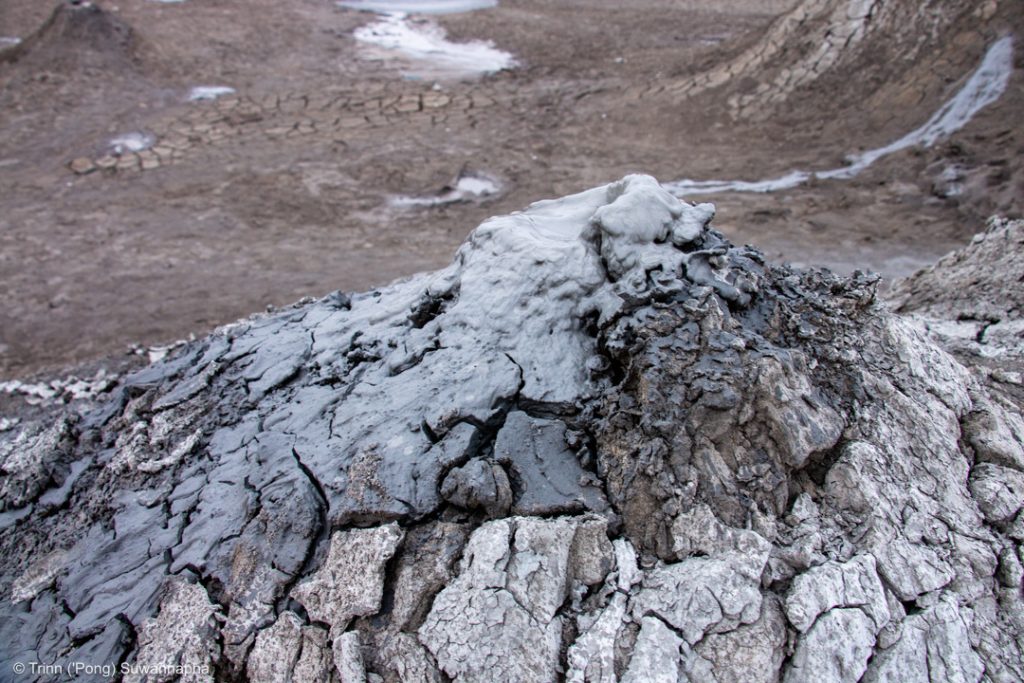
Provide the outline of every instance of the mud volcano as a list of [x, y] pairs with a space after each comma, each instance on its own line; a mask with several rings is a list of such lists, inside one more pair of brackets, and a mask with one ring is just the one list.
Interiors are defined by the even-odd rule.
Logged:
[[86, 0], [68, 0], [56, 5], [53, 12], [43, 25], [25, 40], [10, 48], [0, 51], [0, 63], [29, 60], [33, 66], [67, 72], [83, 72], [93, 75], [131, 70], [138, 50], [137, 40], [131, 27], [115, 15]]
[[229, 326], [118, 382], [107, 394], [2, 435], [0, 672], [33, 661], [66, 671], [77, 663], [116, 667], [127, 680], [310, 681], [1021, 681], [1024, 427], [1015, 404], [929, 340], [921, 329], [876, 302], [875, 278], [773, 266], [752, 248], [732, 246], [710, 226], [714, 207], [681, 203], [648, 176], [629, 176], [618, 182], [486, 221], [472, 233], [448, 268], [353, 296], [340, 293]]

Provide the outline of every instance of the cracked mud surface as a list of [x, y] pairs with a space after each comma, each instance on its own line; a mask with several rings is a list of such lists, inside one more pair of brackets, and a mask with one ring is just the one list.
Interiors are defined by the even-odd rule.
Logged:
[[[436, 18], [453, 40], [489, 39], [521, 61], [520, 68], [481, 79], [428, 81], [403, 80], [401, 64], [361, 50], [351, 31], [373, 19], [320, 0], [164, 4], [133, 0], [64, 12], [40, 31], [52, 11], [49, 4], [14, 0], [0, 8], [0, 33], [24, 38], [0, 56], [1, 287], [5, 304], [0, 312], [0, 376], [8, 378], [120, 352], [130, 343], [167, 343], [273, 305], [334, 289], [361, 290], [447, 263], [471, 225], [539, 198], [574, 192], [639, 169], [662, 177], [763, 179], [794, 168], [835, 168], [847, 153], [884, 144], [921, 124], [975, 66], [991, 41], [1021, 27], [1011, 3], [885, 3], [839, 0], [760, 3], [576, 3], [516, 0], [485, 10]], [[960, 133], [931, 150], [902, 152], [852, 181], [829, 181], [771, 196], [716, 195], [719, 227], [737, 243], [754, 242], [775, 259], [904, 275], [968, 240], [981, 216], [1020, 212], [1021, 79], [1017, 71], [1006, 94]], [[502, 193], [482, 200], [408, 209], [389, 206], [393, 196], [440, 196], [465, 169], [500, 180]], [[149, 149], [112, 156], [109, 141], [135, 131], [153, 137]], [[195, 86], [231, 86], [236, 93], [211, 101], [186, 101]]]
[[[18, 662], [193, 666], [200, 680], [233, 681], [679, 681], [1017, 681], [1024, 677], [1024, 430], [1018, 402], [982, 372], [960, 364], [914, 323], [877, 302], [877, 278], [773, 265], [754, 248], [734, 246], [712, 227], [709, 206], [682, 204], [646, 175], [629, 178], [489, 221], [474, 230], [449, 267], [351, 297], [338, 293], [223, 328], [111, 383], [105, 392], [0, 430], [3, 482], [0, 497], [0, 671]], [[1019, 223], [994, 225], [987, 237], [1020, 252]], [[953, 271], [987, 255], [984, 246], [946, 262]], [[1020, 318], [1011, 299], [1004, 317]]]

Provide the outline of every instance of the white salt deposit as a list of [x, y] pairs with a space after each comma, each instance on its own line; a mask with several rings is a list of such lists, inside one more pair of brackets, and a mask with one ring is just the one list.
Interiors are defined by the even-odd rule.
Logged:
[[0, 382], [0, 393], [21, 396], [28, 403], [32, 405], [55, 403], [61, 403], [68, 400], [90, 399], [109, 389], [116, 382], [117, 376], [109, 374], [101, 368], [91, 379], [84, 379], [72, 376], [47, 382], [32, 383], [15, 380]]
[[963, 128], [980, 110], [999, 99], [1006, 90], [1013, 67], [1013, 46], [1011, 37], [1006, 37], [996, 42], [989, 50], [981, 65], [959, 92], [947, 102], [922, 126], [887, 146], [850, 156], [850, 166], [814, 174], [820, 178], [851, 178], [884, 156], [918, 145], [929, 147], [941, 139]]
[[440, 195], [431, 197], [418, 197], [402, 196], [393, 198], [391, 202], [393, 206], [402, 207], [421, 207], [438, 206], [452, 203], [477, 199], [483, 199], [497, 194], [501, 190], [498, 182], [492, 178], [480, 175], [466, 175], [459, 178], [453, 187]]
[[110, 140], [109, 144], [115, 154], [119, 155], [129, 152], [138, 152], [149, 148], [154, 144], [155, 138], [150, 134], [139, 132], [132, 132], [115, 137]]
[[848, 179], [854, 177], [882, 158], [902, 150], [919, 145], [927, 147], [961, 129], [981, 110], [999, 99], [1007, 88], [1013, 68], [1013, 39], [1008, 36], [999, 40], [990, 47], [982, 63], [959, 92], [942, 106], [925, 124], [888, 145], [848, 157], [849, 165], [832, 170], [813, 172], [796, 170], [778, 178], [758, 181], [713, 180], [701, 181], [687, 179], [666, 183], [665, 187], [678, 196], [683, 196], [729, 192], [770, 192], [789, 189], [805, 183], [812, 178], [825, 179]]
[[446, 14], [463, 12], [494, 7], [498, 4], [497, 0], [342, 0], [339, 5], [353, 9], [382, 13], [397, 12], [427, 14]]
[[0, 36], [0, 48], [7, 46], [11, 46], [19, 44], [21, 42], [21, 38], [17, 37], [4, 36]]
[[222, 96], [233, 94], [236, 92], [234, 88], [226, 86], [199, 86], [191, 88], [188, 98], [190, 101], [213, 100]]
[[354, 37], [360, 42], [400, 56], [423, 62], [455, 74], [488, 74], [511, 68], [517, 64], [511, 54], [498, 49], [489, 41], [472, 41], [464, 43], [455, 43], [447, 40], [445, 31], [432, 21], [425, 19], [412, 19], [405, 12], [390, 12], [383, 15], [380, 20], [355, 30]]
[[778, 178], [751, 182], [745, 181], [721, 181], [717, 180], [699, 181], [687, 179], [664, 184], [676, 196], [684, 196], [698, 194], [710, 194], [728, 192], [766, 193], [788, 189], [801, 185], [809, 179], [810, 174], [800, 171], [796, 171]]

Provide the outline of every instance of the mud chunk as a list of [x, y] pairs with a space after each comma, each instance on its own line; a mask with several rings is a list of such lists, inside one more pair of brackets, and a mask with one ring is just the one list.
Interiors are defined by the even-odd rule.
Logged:
[[789, 667], [783, 678], [783, 683], [796, 683], [801, 681], [820, 680], [855, 683], [865, 672], [875, 644], [875, 628], [870, 618], [860, 609], [835, 609], [820, 617], [805, 637], [801, 638]]
[[970, 490], [987, 520], [995, 524], [1004, 524], [1012, 520], [1024, 504], [1024, 472], [988, 463], [984, 463], [975, 467], [971, 472]]
[[697, 672], [710, 672], [718, 683], [777, 683], [784, 656], [784, 649], [787, 638], [785, 621], [778, 599], [767, 595], [762, 604], [761, 617], [755, 622], [722, 634], [710, 634], [694, 647], [693, 654], [686, 666], [692, 673], [691, 680], [701, 679]]
[[334, 666], [340, 676], [343, 683], [365, 683], [367, 678], [361, 650], [360, 638], [358, 632], [350, 631], [334, 639], [332, 648]]
[[811, 569], [795, 578], [785, 604], [786, 617], [801, 633], [805, 633], [822, 613], [837, 607], [860, 607], [873, 622], [877, 631], [889, 621], [890, 616], [881, 582], [876, 572], [874, 558], [866, 554], [846, 563], [829, 562]]
[[682, 666], [681, 648], [685, 645], [685, 641], [681, 638], [656, 617], [643, 617], [641, 621], [641, 629], [627, 670], [622, 679], [622, 683], [676, 683], [681, 680]]
[[767, 551], [759, 556], [747, 556], [736, 553], [728, 553], [712, 557], [697, 557], [653, 569], [644, 576], [641, 590], [632, 604], [633, 616], [638, 619], [648, 614], [656, 615], [677, 630], [690, 645], [698, 642], [706, 633], [730, 630], [742, 624], [752, 623], [758, 619], [761, 609], [760, 576], [767, 559]]
[[70, 423], [63, 418], [46, 427], [35, 424], [24, 424], [13, 440], [0, 442], [0, 471], [3, 475], [0, 485], [0, 512], [23, 506], [37, 498], [54, 479], [62, 479], [62, 454], [74, 432]]
[[560, 421], [532, 418], [522, 411], [512, 411], [497, 436], [494, 454], [495, 460], [508, 468], [515, 483], [516, 492], [512, 510], [516, 515], [540, 515], [581, 512], [585, 510], [602, 511], [607, 508], [607, 503], [596, 479], [582, 468], [574, 452], [566, 445], [566, 425]]
[[468, 509], [483, 509], [490, 518], [503, 517], [510, 509], [512, 502], [512, 494], [508, 478], [501, 466], [487, 461], [481, 458], [474, 458], [464, 466], [455, 468], [446, 476], [441, 488], [441, 494], [444, 499], [453, 504]]
[[985, 669], [980, 657], [972, 648], [968, 627], [953, 600], [946, 596], [937, 605], [905, 619], [900, 640], [890, 648], [877, 652], [863, 678], [866, 683], [925, 683], [936, 680], [975, 683], [982, 679]]
[[[220, 653], [217, 641], [217, 624], [215, 618], [219, 611], [218, 607], [211, 603], [203, 587], [178, 579], [172, 579], [160, 604], [159, 615], [142, 623], [138, 633], [138, 653], [134, 662], [140, 673], [129, 673], [123, 679], [129, 683], [140, 683], [144, 681], [171, 681], [177, 678], [173, 672], [175, 666], [188, 667], [194, 674], [185, 677], [193, 681], [213, 681], [214, 666], [219, 658]], [[171, 672], [167, 675], [154, 677], [147, 675], [146, 670], [158, 670], [162, 668]]]
[[255, 639], [255, 644], [248, 658], [247, 671], [249, 679], [255, 681], [266, 681], [270, 683], [289, 683], [302, 647], [302, 622], [296, 614], [290, 611], [284, 611], [272, 626], [261, 631]]
[[78, 175], [85, 175], [96, 170], [96, 166], [88, 157], [79, 157], [69, 163], [69, 168]]
[[571, 587], [571, 548], [580, 522], [574, 517], [549, 520], [515, 517], [486, 523], [474, 533], [465, 549], [458, 577], [438, 595], [431, 611], [419, 632], [419, 639], [433, 654], [442, 670], [450, 676], [467, 681], [512, 680], [555, 680], [562, 635], [562, 617], [557, 614]]
[[383, 592], [385, 564], [394, 554], [404, 535], [396, 523], [381, 527], [337, 532], [332, 536], [328, 556], [321, 569], [304, 581], [293, 592], [293, 597], [305, 607], [313, 619], [330, 624], [338, 632], [343, 631], [352, 617], [374, 614], [379, 608]]

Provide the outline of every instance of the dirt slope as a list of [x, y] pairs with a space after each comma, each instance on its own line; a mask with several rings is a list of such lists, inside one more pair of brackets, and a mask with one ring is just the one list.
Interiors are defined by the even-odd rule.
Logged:
[[[885, 3], [881, 10], [844, 0], [793, 3], [563, 2], [508, 0], [495, 9], [437, 18], [453, 40], [490, 39], [520, 59], [521, 67], [495, 76], [434, 82], [403, 78], [400, 65], [363, 51], [351, 33], [374, 17], [336, 7], [327, 0], [196, 0], [175, 4], [130, 0], [65, 7], [31, 40], [47, 16], [35, 1], [9, 0], [0, 11], [0, 34], [25, 38], [0, 66], [0, 327], [0, 375], [10, 377], [121, 351], [131, 342], [169, 342], [259, 309], [337, 288], [360, 289], [445, 263], [468, 230], [487, 216], [642, 170], [662, 178], [764, 178], [796, 168], [835, 168], [847, 153], [882, 145], [920, 125], [961, 85], [994, 39], [1022, 28], [1012, 3]], [[828, 181], [774, 195], [717, 195], [718, 223], [734, 240], [754, 242], [779, 259], [905, 274], [966, 240], [990, 211], [1020, 214], [1022, 80], [1018, 69], [1003, 97], [942, 146], [891, 156], [854, 181]], [[467, 168], [500, 180], [502, 191], [486, 200], [400, 211], [389, 204], [393, 196], [438, 194]], [[155, 140], [152, 149], [111, 157], [111, 139], [135, 131]], [[188, 102], [193, 86], [231, 86], [237, 94], [214, 102]]]

